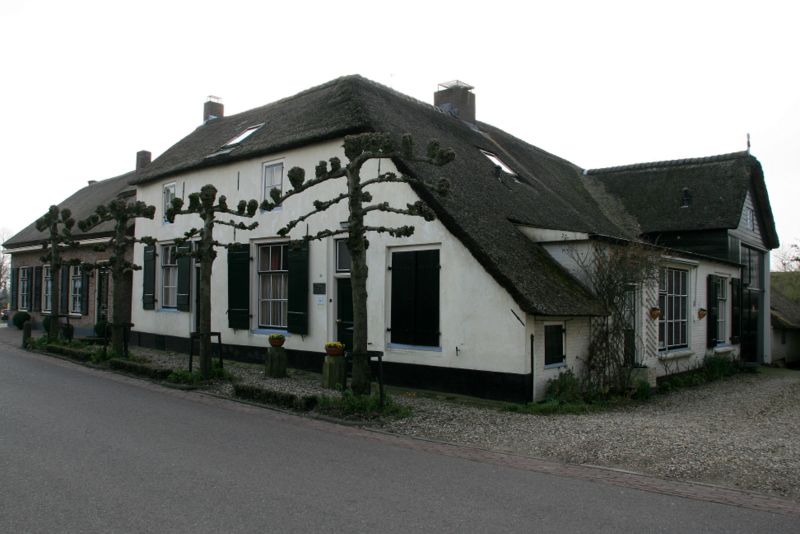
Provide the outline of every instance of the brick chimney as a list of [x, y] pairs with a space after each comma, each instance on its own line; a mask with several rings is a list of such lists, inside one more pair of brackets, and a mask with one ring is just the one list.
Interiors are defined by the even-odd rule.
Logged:
[[458, 80], [451, 81], [439, 84], [439, 90], [434, 93], [434, 105], [443, 111], [457, 117], [466, 122], [474, 123], [476, 118], [475, 105], [475, 95], [471, 91], [474, 87]]
[[204, 105], [203, 118], [204, 123], [214, 119], [224, 117], [224, 106], [220, 97], [209, 95]]
[[151, 160], [151, 153], [145, 150], [137, 151], [136, 158], [136, 171], [140, 170], [150, 164]]

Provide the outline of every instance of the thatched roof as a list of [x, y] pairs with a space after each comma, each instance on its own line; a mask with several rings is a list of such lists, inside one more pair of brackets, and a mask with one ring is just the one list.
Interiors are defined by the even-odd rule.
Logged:
[[[79, 190], [57, 205], [62, 209], [69, 208], [76, 222], [85, 219], [94, 213], [98, 205], [106, 204], [121, 194], [132, 194], [136, 191], [129, 183], [135, 176], [135, 172], [130, 172], [119, 176], [95, 182]], [[39, 244], [48, 237], [48, 233], [37, 231], [35, 221], [4, 243], [4, 247], [12, 251], [16, 248]], [[76, 226], [72, 229], [73, 236], [79, 239], [85, 239], [108, 236], [113, 232], [114, 224], [111, 220], [100, 224], [85, 234]]]
[[[586, 170], [586, 175], [602, 183], [606, 190], [620, 200], [626, 212], [637, 220], [643, 234], [662, 232], [698, 230], [733, 229], [738, 227], [748, 190], [753, 190], [755, 203], [761, 216], [760, 224], [765, 244], [769, 249], [778, 247], [778, 238], [765, 184], [762, 168], [758, 160], [747, 152], [739, 152], [711, 157], [644, 163], [619, 167]], [[684, 187], [688, 193], [690, 200], [687, 207], [682, 207]]]
[[800, 272], [775, 272], [771, 274], [771, 287], [770, 304], [773, 327], [789, 329], [800, 329]]
[[[454, 162], [441, 168], [395, 161], [401, 170], [423, 178], [448, 177], [452, 188], [446, 197], [416, 186], [417, 194], [431, 206], [448, 230], [460, 239], [482, 266], [507, 290], [526, 313], [548, 315], [590, 315], [603, 313], [601, 306], [581, 284], [561, 268], [542, 247], [524, 236], [517, 226], [522, 225], [595, 234], [632, 240], [640, 236], [642, 219], [634, 204], [629, 209], [626, 194], [604, 178], [609, 172], [585, 175], [581, 168], [484, 123], [469, 124], [430, 105], [358, 76], [345, 76], [265, 106], [231, 116], [210, 120], [166, 151], [139, 174], [132, 183], [143, 184], [191, 170], [238, 161], [361, 132], [409, 133], [421, 145], [434, 137], [457, 154]], [[519, 175], [516, 177], [498, 172], [480, 149], [495, 153]], [[234, 147], [225, 147], [226, 143], [251, 126], [265, 125]], [[742, 203], [738, 196], [729, 199], [741, 213]], [[728, 211], [719, 216], [720, 224], [728, 224]], [[661, 180], [663, 187], [672, 187], [670, 180]], [[723, 173], [721, 180], [731, 179], [730, 173]], [[662, 222], [672, 224], [666, 215]]]

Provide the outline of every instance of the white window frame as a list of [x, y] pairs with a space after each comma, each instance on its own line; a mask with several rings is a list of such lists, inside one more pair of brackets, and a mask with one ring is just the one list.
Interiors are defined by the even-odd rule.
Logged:
[[43, 293], [42, 312], [52, 312], [52, 269], [51, 265], [45, 265], [43, 268]]
[[[160, 307], [163, 309], [177, 309], [177, 246], [173, 243], [165, 243], [160, 245], [159, 251], [161, 259], [159, 264], [160, 278], [159, 282], [160, 288]], [[168, 291], [170, 291], [170, 295], [172, 299], [168, 298]], [[166, 285], [168, 280], [171, 285]], [[172, 263], [168, 263], [171, 259]]]
[[[351, 272], [352, 260], [349, 253], [349, 249], [347, 247], [347, 239], [334, 239], [335, 253], [335, 269], [336, 273], [342, 273], [346, 274]], [[346, 265], [341, 264], [346, 260]]]
[[717, 308], [717, 345], [726, 343], [729, 338], [729, 334], [727, 330], [728, 291], [729, 279], [721, 277], [717, 277], [713, 280], [718, 284], [716, 292], [717, 298], [715, 305]]
[[[256, 249], [256, 325], [258, 329], [288, 329], [288, 241], [271, 241], [255, 243]], [[275, 249], [281, 250], [281, 258], [279, 269], [271, 269], [271, 262], [272, 254]], [[272, 295], [272, 281], [273, 277], [280, 277], [282, 288], [279, 288], [279, 295]], [[262, 252], [264, 248], [269, 248], [270, 252], [269, 265], [262, 265]], [[272, 303], [279, 303], [279, 316], [276, 321], [272, 313]], [[266, 313], [262, 313], [262, 304], [266, 304]]]
[[83, 275], [81, 266], [77, 265], [68, 266], [69, 270], [69, 291], [68, 295], [69, 299], [69, 313], [72, 315], [80, 315], [82, 310], [82, 293]]
[[[689, 347], [690, 334], [689, 329], [689, 298], [690, 292], [689, 288], [690, 280], [688, 269], [669, 266], [662, 266], [659, 271], [658, 289], [659, 307], [661, 311], [658, 326], [658, 343], [659, 351], [667, 351], [685, 349]], [[673, 293], [669, 293], [669, 282], [668, 277], [673, 273], [682, 273], [685, 278], [683, 286], [676, 289], [673, 281]], [[675, 298], [683, 300], [682, 312], [677, 319], [669, 319], [670, 313], [675, 307]], [[669, 329], [673, 329], [673, 341], [675, 341], [674, 330], [676, 324], [678, 329], [678, 343], [669, 344]], [[685, 336], [681, 337], [681, 324], [685, 325]], [[663, 338], [662, 335], [662, 324], [663, 326]]]
[[19, 285], [18, 296], [19, 300], [18, 309], [21, 311], [30, 311], [31, 306], [30, 297], [30, 285], [32, 282], [31, 277], [32, 267], [21, 267], [19, 271]]
[[166, 183], [162, 188], [162, 198], [163, 220], [164, 222], [168, 222], [167, 219], [167, 211], [171, 206], [171, 202], [176, 196], [176, 182]]
[[[275, 160], [262, 163], [262, 200], [268, 200], [272, 203], [272, 198], [270, 195], [270, 191], [274, 188], [278, 188], [283, 194], [283, 183], [285, 176], [285, 169], [284, 160]], [[277, 167], [280, 167], [281, 171], [280, 172], [281, 177], [278, 183], [275, 182], [273, 173], [272, 176], [268, 184], [268, 170], [272, 170]]]

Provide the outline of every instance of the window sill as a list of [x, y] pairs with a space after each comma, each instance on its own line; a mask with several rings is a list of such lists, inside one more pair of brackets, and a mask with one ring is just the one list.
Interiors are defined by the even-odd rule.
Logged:
[[250, 329], [251, 334], [264, 335], [277, 334], [281, 334], [288, 338], [292, 336], [286, 329], [274, 328], [260, 328], [256, 329]]
[[567, 367], [566, 363], [564, 362], [560, 362], [558, 363], [546, 364], [544, 365], [544, 369], [555, 369]]
[[727, 354], [732, 352], [737, 348], [732, 345], [719, 345], [713, 348], [713, 350], [714, 354]]
[[162, 307], [157, 310], [157, 312], [164, 313], [180, 313], [180, 311], [176, 308], [168, 308]]
[[414, 350], [418, 351], [439, 352], [443, 352], [441, 347], [428, 346], [412, 345], [404, 344], [390, 343], [386, 345], [386, 350]]
[[660, 361], [667, 361], [688, 358], [694, 355], [694, 351], [687, 349], [674, 349], [674, 350], [661, 353], [657, 356]]

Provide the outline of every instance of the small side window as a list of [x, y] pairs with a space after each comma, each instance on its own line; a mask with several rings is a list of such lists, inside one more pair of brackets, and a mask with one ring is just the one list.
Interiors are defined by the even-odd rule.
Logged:
[[167, 211], [171, 206], [172, 201], [176, 195], [176, 183], [165, 184], [162, 191], [163, 205], [162, 204], [163, 212], [163, 220], [167, 222]]
[[345, 239], [336, 240], [336, 272], [349, 272], [351, 269], [351, 259], [350, 252], [347, 246], [347, 243]]
[[551, 324], [545, 325], [545, 366], [553, 365], [564, 364], [566, 360], [565, 353], [565, 345], [564, 341], [565, 333], [565, 329], [563, 324]]

